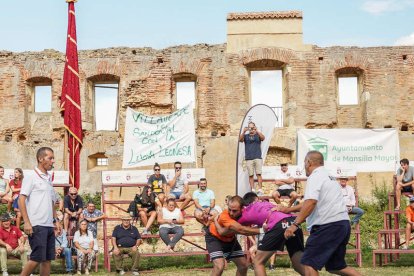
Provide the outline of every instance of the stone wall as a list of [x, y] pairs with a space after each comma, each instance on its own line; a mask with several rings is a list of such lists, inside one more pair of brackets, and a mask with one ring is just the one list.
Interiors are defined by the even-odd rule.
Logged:
[[[379, 128], [390, 126], [400, 129], [403, 125], [409, 131], [401, 132], [401, 156], [414, 159], [412, 130], [414, 113], [412, 106], [414, 94], [414, 47], [324, 47], [312, 46], [299, 50], [265, 45], [229, 53], [226, 44], [213, 45], [200, 44], [191, 46], [184, 45], [158, 50], [150, 48], [114, 48], [79, 51], [80, 82], [84, 137], [84, 144], [81, 156], [81, 185], [84, 192], [100, 191], [100, 171], [87, 169], [87, 156], [102, 152], [109, 158], [108, 170], [121, 170], [125, 115], [127, 106], [149, 114], [166, 114], [175, 110], [175, 80], [183, 76], [192, 76], [196, 81], [197, 102], [196, 106], [197, 166], [206, 168], [210, 187], [215, 190], [221, 203], [225, 195], [235, 190], [235, 161], [238, 132], [242, 118], [249, 107], [249, 69], [282, 69], [284, 84], [284, 128], [279, 129], [272, 138], [268, 164], [273, 165], [281, 161], [295, 163], [296, 133], [297, 128]], [[27, 52], [17, 53], [0, 51], [0, 164], [8, 168], [20, 167], [30, 168], [35, 165], [34, 151], [41, 146], [50, 146], [56, 150], [56, 169], [64, 169], [63, 153], [64, 149], [64, 130], [57, 103], [61, 90], [65, 54], [52, 50], [45, 50], [41, 52]], [[94, 131], [92, 84], [98, 81], [119, 81], [119, 132]], [[361, 83], [359, 104], [354, 106], [338, 106], [337, 76], [345, 73], [357, 74]], [[34, 84], [52, 83], [53, 99], [52, 113], [33, 113], [32, 88]], [[363, 190], [369, 195], [369, 183]], [[184, 165], [194, 167], [195, 163]], [[162, 167], [173, 167], [169, 164]]]

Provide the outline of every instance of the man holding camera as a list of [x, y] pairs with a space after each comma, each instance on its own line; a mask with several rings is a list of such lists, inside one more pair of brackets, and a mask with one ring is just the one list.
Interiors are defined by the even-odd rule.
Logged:
[[256, 174], [258, 182], [258, 189], [257, 193], [259, 196], [263, 195], [262, 184], [262, 161], [261, 142], [266, 138], [263, 134], [257, 130], [255, 123], [251, 121], [248, 125], [248, 127], [245, 127], [239, 137], [239, 141], [245, 143], [245, 157], [247, 168], [249, 175], [249, 183], [251, 188], [253, 192], [255, 192], [254, 181], [254, 174]]

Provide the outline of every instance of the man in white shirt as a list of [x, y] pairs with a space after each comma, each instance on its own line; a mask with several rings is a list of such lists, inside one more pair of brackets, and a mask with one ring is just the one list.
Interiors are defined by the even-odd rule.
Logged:
[[356, 207], [356, 200], [354, 188], [349, 185], [347, 185], [348, 179], [347, 177], [340, 177], [339, 180], [343, 197], [344, 200], [349, 214], [355, 214], [355, 215], [351, 221], [351, 225], [354, 226], [357, 224], [364, 213], [364, 212], [365, 211], [358, 207]]
[[327, 170], [323, 167], [324, 161], [322, 154], [318, 151], [309, 151], [305, 158], [305, 164], [306, 176], [308, 176], [305, 194], [305, 202], [298, 207], [289, 208], [287, 209], [301, 208], [300, 212], [295, 220], [292, 224], [285, 232], [285, 238], [289, 238], [293, 236], [295, 231], [300, 227], [300, 224], [306, 220], [307, 227], [310, 233], [301, 262], [304, 266], [306, 276], [320, 275], [318, 271], [325, 267], [328, 272], [340, 275], [360, 275], [356, 270], [348, 266], [345, 261], [346, 247], [350, 237], [350, 226], [348, 214], [339, 185], [329, 174]]
[[32, 250], [29, 261], [23, 269], [21, 276], [29, 276], [40, 263], [40, 275], [50, 275], [51, 261], [55, 259], [55, 246], [54, 223], [57, 223], [56, 228], [61, 226], [56, 220], [56, 212], [54, 206], [56, 201], [56, 197], [52, 182], [52, 176], [49, 172], [53, 167], [54, 161], [54, 154], [52, 149], [47, 147], [43, 147], [38, 150], [36, 155], [37, 161], [37, 166], [34, 170], [33, 174], [25, 176], [20, 193], [19, 200], [19, 206], [24, 222], [24, 232], [28, 235], [30, 246]]
[[280, 198], [282, 196], [288, 196], [290, 199], [289, 204], [289, 208], [295, 202], [298, 197], [298, 195], [295, 190], [294, 185], [294, 179], [290, 174], [288, 171], [288, 164], [286, 163], [282, 163], [281, 165], [280, 163], [281, 170], [278, 174], [276, 179], [275, 180], [274, 184], [278, 186], [277, 190], [272, 193], [272, 196], [276, 203], [279, 204], [281, 203]]

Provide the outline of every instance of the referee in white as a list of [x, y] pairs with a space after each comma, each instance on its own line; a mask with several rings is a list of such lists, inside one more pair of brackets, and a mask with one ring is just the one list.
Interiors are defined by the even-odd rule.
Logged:
[[23, 180], [19, 198], [19, 206], [24, 222], [24, 232], [29, 236], [29, 243], [32, 251], [30, 255], [30, 260], [23, 269], [21, 276], [29, 276], [40, 263], [40, 276], [50, 275], [51, 266], [51, 262], [55, 257], [55, 244], [54, 225], [56, 222], [56, 214], [54, 206], [56, 198], [52, 183], [52, 176], [49, 172], [53, 167], [54, 161], [54, 154], [52, 149], [48, 147], [43, 147], [38, 150], [36, 155], [37, 161], [37, 165], [31, 175], [27, 175]]
[[306, 276], [320, 275], [318, 271], [324, 267], [329, 272], [333, 274], [344, 275], [361, 275], [356, 270], [348, 266], [345, 261], [346, 247], [350, 237], [350, 222], [345, 202], [344, 202], [340, 186], [334, 178], [330, 177], [328, 171], [323, 167], [324, 163], [323, 157], [321, 153], [317, 151], [309, 151], [305, 158], [305, 168], [308, 178], [305, 193], [305, 200], [297, 217], [293, 223], [285, 232], [285, 237], [290, 238], [305, 219], [307, 227], [310, 232], [301, 262], [304, 266]]

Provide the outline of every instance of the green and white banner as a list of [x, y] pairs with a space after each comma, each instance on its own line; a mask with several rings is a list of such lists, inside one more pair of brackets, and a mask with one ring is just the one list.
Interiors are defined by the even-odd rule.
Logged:
[[123, 168], [129, 168], [152, 165], [156, 162], [160, 164], [165, 163], [172, 163], [176, 161], [187, 162], [195, 162], [195, 135], [194, 120], [192, 103], [179, 110], [171, 114], [163, 116], [151, 116], [135, 111], [130, 108], [127, 109], [124, 141]]
[[325, 162], [325, 166], [329, 169], [341, 170], [341, 167], [346, 168], [352, 168], [359, 172], [379, 172], [394, 171], [399, 164], [400, 154], [398, 132], [394, 129], [300, 129], [297, 134], [297, 163], [302, 164], [308, 151], [313, 150], [317, 150], [323, 154]]

